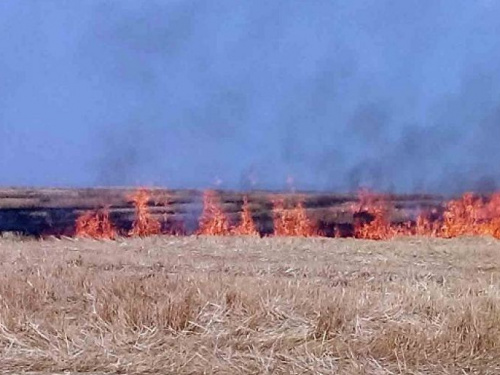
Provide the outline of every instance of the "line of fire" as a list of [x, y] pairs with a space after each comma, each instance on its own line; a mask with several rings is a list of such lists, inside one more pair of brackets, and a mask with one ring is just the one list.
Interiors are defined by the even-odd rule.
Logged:
[[[191, 235], [224, 236], [333, 237], [341, 238], [346, 237], [374, 240], [386, 240], [398, 237], [416, 236], [448, 238], [463, 236], [490, 236], [500, 240], [500, 192], [486, 196], [469, 192], [458, 198], [446, 200], [441, 197], [425, 196], [401, 196], [386, 194], [379, 194], [365, 190], [358, 192], [355, 196], [253, 192], [247, 193], [233, 193], [211, 190], [201, 192], [197, 201], [195, 192], [170, 192], [165, 190], [140, 188], [136, 190], [124, 192], [111, 190], [90, 189], [77, 192], [52, 190], [42, 191], [3, 191], [0, 195], [0, 232], [15, 232], [38, 236], [71, 236], [98, 239], [115, 239], [119, 237], [144, 237], [158, 235], [186, 236]], [[84, 201], [90, 208], [78, 204]]]

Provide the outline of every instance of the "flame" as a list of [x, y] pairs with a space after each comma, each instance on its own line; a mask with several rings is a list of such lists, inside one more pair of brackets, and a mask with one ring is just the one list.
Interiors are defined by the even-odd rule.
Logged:
[[449, 238], [466, 235], [479, 235], [479, 215], [484, 206], [482, 200], [478, 198], [471, 193], [466, 193], [459, 199], [450, 201], [446, 206], [446, 210], [443, 215], [443, 224], [441, 230], [441, 235], [446, 238]]
[[[359, 192], [358, 202], [351, 207], [354, 218], [353, 237], [362, 239], [387, 240], [401, 236], [421, 236], [451, 238], [461, 236], [491, 236], [500, 240], [500, 192], [488, 198], [466, 192], [462, 197], [448, 202], [440, 208], [422, 212], [412, 221], [394, 224], [390, 222], [395, 210], [384, 196], [364, 190]], [[215, 191], [210, 190], [203, 193], [203, 211], [199, 221], [199, 229], [195, 234], [224, 236], [225, 235], [259, 235], [250, 208], [248, 197], [244, 195], [240, 222], [235, 228], [231, 228], [230, 221], [221, 208], [220, 199]], [[302, 197], [293, 207], [282, 195], [276, 195], [273, 201], [274, 236], [297, 236], [306, 237], [324, 235], [318, 231], [318, 226], [308, 217]], [[75, 236], [101, 239], [114, 239], [117, 235], [117, 231], [111, 223], [108, 210], [86, 211], [76, 221]], [[136, 216], [132, 229], [127, 233], [131, 236], [148, 236], [162, 233], [162, 226], [159, 220], [151, 216], [147, 206], [150, 201], [150, 192], [145, 189], [140, 189], [128, 198], [134, 203]], [[169, 217], [165, 212], [163, 216], [164, 232], [175, 235], [188, 235], [183, 222], [176, 216]], [[335, 227], [334, 237], [340, 237], [339, 227]]]
[[389, 208], [383, 197], [374, 194], [366, 190], [362, 190], [358, 193], [359, 203], [354, 206], [355, 213], [360, 215], [364, 214], [368, 217], [372, 217], [372, 221], [364, 222], [360, 220], [355, 221], [354, 228], [354, 236], [361, 239], [382, 240], [387, 240], [393, 238], [398, 233], [397, 229], [391, 226], [389, 218]]
[[[354, 207], [355, 214], [366, 213], [374, 219], [367, 223], [355, 222], [355, 237], [359, 238], [379, 240], [387, 240], [397, 236], [409, 236], [416, 235], [421, 236], [451, 238], [467, 235], [474, 236], [489, 235], [500, 239], [500, 193], [492, 196], [489, 202], [485, 204], [482, 198], [470, 193], [465, 193], [461, 198], [449, 201], [442, 216], [442, 222], [431, 221], [429, 213], [419, 215], [414, 224], [408, 222], [398, 226], [391, 225], [389, 218], [390, 207], [379, 197], [366, 191], [362, 191], [359, 195], [359, 204]], [[434, 210], [431, 214], [437, 214]]]
[[484, 214], [490, 219], [481, 225], [480, 233], [484, 235], [488, 235], [492, 236], [497, 239], [500, 239], [500, 193], [494, 193], [491, 198], [489, 202], [485, 205]]
[[500, 192], [498, 193], [494, 193], [491, 197], [488, 203], [486, 204], [485, 209], [486, 214], [492, 217], [500, 218]]
[[75, 232], [77, 237], [82, 237], [98, 239], [116, 239], [117, 233], [110, 220], [108, 210], [96, 211], [98, 212], [88, 211], [82, 214], [76, 221], [76, 228]]
[[260, 235], [256, 228], [250, 210], [248, 199], [248, 197], [244, 195], [243, 200], [243, 204], [242, 208], [241, 221], [238, 227], [233, 229], [232, 233], [236, 235], [248, 235], [255, 236]]
[[[357, 222], [354, 230], [356, 238], [364, 239], [379, 240], [388, 240], [393, 238], [398, 233], [397, 229], [392, 227], [389, 222], [387, 218], [387, 211], [382, 207], [375, 207], [368, 210], [369, 214], [373, 215], [374, 219], [368, 223], [364, 224]], [[406, 231], [402, 232], [405, 233]]]
[[229, 225], [229, 220], [220, 207], [219, 199], [214, 191], [210, 190], [204, 192], [203, 197], [203, 211], [199, 223], [199, 228], [196, 234], [201, 235], [230, 235], [231, 233]]
[[128, 198], [134, 203], [136, 218], [131, 229], [128, 234], [131, 236], [146, 237], [144, 236], [156, 235], [161, 233], [161, 225], [159, 221], [153, 217], [151, 215], [148, 209], [148, 203], [150, 198], [150, 194], [148, 190], [144, 189], [139, 189], [133, 194]]
[[480, 226], [478, 231], [480, 235], [488, 235], [493, 237], [497, 239], [500, 239], [500, 218], [497, 217], [490, 220], [489, 220], [481, 225]]
[[482, 198], [476, 196], [472, 193], [465, 193], [461, 199], [450, 201], [447, 205], [447, 210], [443, 215], [443, 219], [442, 236], [447, 238], [468, 235], [474, 236], [477, 235], [490, 235], [496, 238], [500, 238], [500, 196], [498, 193], [493, 195], [487, 204]]
[[307, 217], [302, 201], [301, 201], [292, 209], [285, 209], [285, 204], [284, 199], [279, 197], [273, 200], [273, 211], [274, 233], [275, 236], [294, 236], [309, 237], [319, 235], [316, 225]]
[[[414, 232], [412, 234], [419, 236], [435, 237], [439, 236], [442, 230], [441, 226], [437, 223], [430, 220], [429, 214], [422, 213], [417, 218]], [[431, 212], [430, 214], [436, 213], [435, 212]]]

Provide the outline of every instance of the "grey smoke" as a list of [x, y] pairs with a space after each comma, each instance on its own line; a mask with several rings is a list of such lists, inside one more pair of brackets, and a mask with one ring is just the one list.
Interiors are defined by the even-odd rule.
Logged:
[[[247, 0], [238, 2], [171, 1], [95, 1], [59, 9], [48, 6], [41, 14], [63, 13], [60, 19], [80, 19], [70, 31], [72, 59], [63, 63], [76, 68], [62, 82], [82, 88], [83, 96], [68, 100], [77, 108], [80, 134], [87, 156], [76, 157], [85, 175], [66, 178], [74, 183], [106, 185], [153, 184], [171, 187], [208, 187], [222, 181], [221, 188], [285, 188], [287, 176], [293, 176], [298, 189], [348, 191], [364, 186], [374, 189], [401, 192], [421, 191], [455, 193], [471, 189], [487, 191], [500, 186], [500, 149], [497, 144], [500, 134], [500, 25], [497, 21], [500, 3], [487, 0], [468, 2], [419, 0], [401, 1], [312, 1], [304, 2]], [[38, 177], [39, 182], [51, 185], [51, 180]], [[57, 168], [46, 178], [57, 176]], [[57, 60], [49, 54], [47, 63]], [[54, 33], [65, 32], [63, 26]]]

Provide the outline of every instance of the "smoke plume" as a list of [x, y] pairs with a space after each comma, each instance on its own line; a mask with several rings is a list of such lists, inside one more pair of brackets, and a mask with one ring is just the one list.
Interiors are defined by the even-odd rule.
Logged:
[[122, 2], [97, 1], [65, 4], [49, 0], [31, 7], [17, 3], [0, 5], [0, 23], [8, 32], [1, 39], [0, 82], [8, 92], [0, 93], [0, 183], [58, 185], [156, 185], [197, 188], [213, 186], [242, 189], [286, 189], [288, 178], [292, 175], [296, 189], [351, 191], [363, 186], [384, 191], [457, 193], [467, 190], [491, 191], [500, 185], [500, 58], [500, 2], [485, 0], [469, 2], [418, 0], [272, 2], [249, 0], [234, 2], [174, 1]]

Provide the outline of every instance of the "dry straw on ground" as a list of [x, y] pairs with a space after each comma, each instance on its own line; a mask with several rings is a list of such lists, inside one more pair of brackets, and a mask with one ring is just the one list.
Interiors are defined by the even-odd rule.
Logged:
[[87, 240], [48, 240], [40, 242], [5, 239], [0, 241], [0, 372], [85, 373], [260, 374], [441, 374], [500, 373], [500, 242], [486, 238], [443, 240], [418, 238], [381, 242], [315, 238], [180, 238], [159, 237], [102, 242]]

